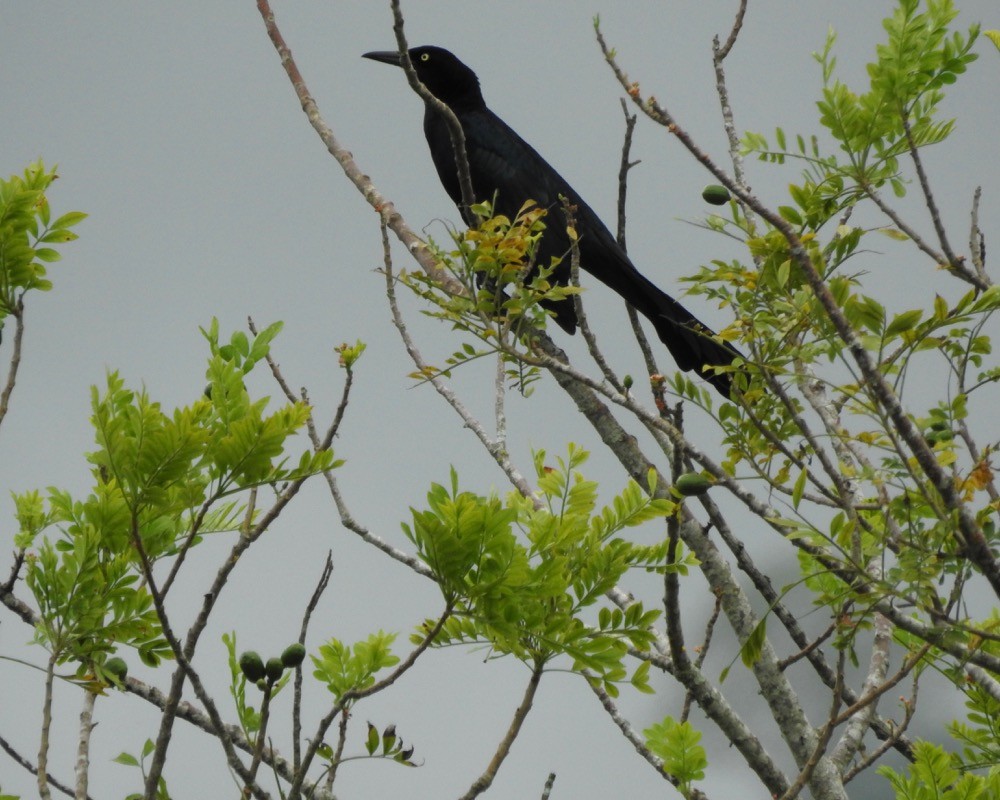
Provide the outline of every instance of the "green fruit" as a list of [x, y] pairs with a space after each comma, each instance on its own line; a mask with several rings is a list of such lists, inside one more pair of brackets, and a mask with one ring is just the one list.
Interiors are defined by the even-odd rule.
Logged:
[[244, 676], [250, 681], [255, 683], [260, 680], [265, 676], [265, 670], [263, 662], [259, 654], [254, 651], [246, 651], [239, 657], [239, 666]]
[[705, 476], [699, 473], [686, 473], [678, 477], [674, 483], [674, 487], [682, 496], [696, 496], [705, 494], [712, 485], [710, 480]]
[[931, 430], [925, 437], [926, 441], [931, 445], [935, 445], [939, 443], [950, 441], [954, 438], [954, 433], [950, 430]]
[[703, 189], [702, 196], [705, 201], [711, 204], [720, 206], [726, 204], [732, 198], [729, 192], [724, 186], [718, 185], [709, 185]]
[[280, 678], [284, 670], [284, 665], [279, 657], [269, 658], [265, 666], [265, 672], [268, 682], [273, 683], [277, 682]]
[[128, 670], [128, 665], [121, 657], [112, 657], [105, 662], [104, 667], [104, 671], [118, 681], [123, 682], [127, 676]]
[[297, 643], [293, 643], [284, 650], [281, 656], [281, 661], [284, 666], [288, 668], [294, 668], [299, 666], [304, 660], [306, 653], [304, 645]]

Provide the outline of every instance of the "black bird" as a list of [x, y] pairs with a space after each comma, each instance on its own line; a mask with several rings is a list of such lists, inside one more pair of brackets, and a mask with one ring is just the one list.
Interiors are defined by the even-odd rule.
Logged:
[[[495, 198], [494, 212], [513, 218], [527, 199], [547, 208], [559, 207], [563, 196], [576, 207], [575, 218], [581, 267], [604, 283], [649, 319], [681, 370], [699, 372], [725, 397], [731, 396], [731, 375], [711, 368], [729, 365], [742, 354], [729, 345], [714, 338], [714, 333], [669, 295], [659, 289], [637, 270], [610, 232], [572, 187], [525, 141], [486, 106], [476, 74], [449, 51], [432, 45], [409, 49], [409, 56], [419, 78], [431, 93], [453, 111], [462, 126], [473, 191], [477, 202]], [[467, 225], [476, 225], [475, 217], [463, 207], [453, 147], [445, 118], [429, 103], [425, 103], [424, 130], [435, 167], [446, 191], [458, 206]], [[551, 225], [542, 236], [536, 257], [538, 263], [548, 264], [553, 256], [564, 258], [550, 279], [564, 286], [570, 279], [570, 241], [563, 226]], [[551, 305], [557, 323], [570, 334], [576, 331], [577, 321], [573, 302], [565, 301]], [[363, 54], [365, 58], [402, 67], [399, 51], [377, 51]]]

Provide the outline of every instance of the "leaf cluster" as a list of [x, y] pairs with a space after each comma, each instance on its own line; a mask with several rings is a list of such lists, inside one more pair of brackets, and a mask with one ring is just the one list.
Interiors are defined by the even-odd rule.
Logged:
[[692, 782], [704, 779], [708, 762], [704, 748], [699, 744], [702, 735], [688, 721], [678, 722], [668, 715], [662, 722], [653, 725], [643, 731], [648, 748], [663, 761], [663, 770], [677, 781], [677, 787], [683, 798], [691, 797]]
[[365, 746], [368, 755], [374, 757], [387, 758], [406, 766], [416, 766], [411, 759], [414, 751], [412, 746], [406, 747], [401, 737], [397, 735], [395, 725], [388, 725], [381, 733], [373, 723], [368, 722]]
[[[482, 203], [472, 207], [482, 221], [475, 227], [452, 235], [455, 248], [447, 251], [430, 242], [441, 267], [461, 285], [462, 292], [453, 292], [423, 273], [402, 273], [400, 281], [432, 306], [424, 314], [450, 323], [454, 329], [472, 334], [477, 344], [468, 343], [448, 357], [443, 368], [429, 367], [429, 373], [415, 373], [414, 377], [422, 379], [438, 374], [449, 376], [452, 369], [484, 356], [513, 349], [534, 330], [544, 329], [552, 304], [567, 299], [580, 289], [553, 283], [550, 279], [560, 260], [554, 257], [549, 264], [538, 264], [535, 257], [539, 242], [546, 228], [547, 210], [528, 200], [513, 219], [503, 215], [493, 215], [492, 203]], [[505, 359], [510, 365], [508, 378], [523, 391], [538, 377], [538, 371], [525, 365], [523, 360], [505, 354]]]
[[897, 800], [983, 800], [1000, 796], [1000, 769], [993, 767], [984, 775], [958, 770], [942, 747], [927, 741], [918, 741], [914, 746], [914, 759], [905, 775], [888, 766], [879, 767], [878, 772], [887, 778]]
[[[626, 609], [600, 606], [595, 620], [591, 611], [631, 568], [659, 571], [669, 568], [683, 570], [694, 561], [681, 556], [676, 564], [666, 565], [666, 542], [650, 546], [637, 545], [619, 536], [623, 530], [675, 513], [677, 506], [669, 500], [652, 499], [631, 480], [609, 505], [597, 509], [597, 484], [584, 478], [577, 469], [587, 458], [586, 452], [571, 446], [565, 459], [559, 459], [557, 467], [546, 466], [544, 450], [535, 454], [538, 497], [524, 497], [514, 492], [503, 501], [460, 490], [454, 469], [450, 488], [433, 484], [424, 510], [411, 509], [412, 521], [402, 527], [423, 561], [431, 568], [449, 607], [455, 609], [436, 640], [437, 645], [464, 643], [486, 644], [496, 656], [511, 655], [530, 665], [545, 665], [560, 656], [569, 656], [573, 670], [587, 670], [613, 694], [617, 694], [616, 683], [626, 679], [625, 656], [629, 646], [647, 650], [651, 642], [650, 626], [659, 614], [634, 603]], [[646, 663], [632, 675], [632, 682], [641, 689], [648, 689]]]
[[142, 660], [152, 666], [169, 654], [147, 584], [139, 580], [156, 559], [175, 557], [210, 533], [246, 530], [253, 520], [253, 508], [236, 495], [249, 488], [297, 480], [336, 466], [331, 450], [305, 451], [294, 465], [288, 465], [286, 451], [308, 416], [309, 408], [298, 402], [267, 413], [267, 399], [251, 400], [243, 380], [265, 353], [281, 325], [272, 325], [252, 341], [237, 333], [228, 345], [219, 346], [215, 321], [206, 334], [212, 350], [208, 366], [210, 391], [190, 405], [168, 413], [143, 390], [128, 389], [117, 372], [108, 374], [104, 392], [92, 387], [91, 408], [97, 448], [88, 455], [94, 483], [90, 493], [80, 500], [57, 488], [14, 495], [19, 530], [16, 546], [28, 550], [26, 580], [41, 613], [36, 637], [61, 663], [73, 659], [81, 676], [100, 670], [106, 658], [120, 645], [136, 647]]
[[71, 229], [87, 216], [80, 212], [70, 212], [52, 220], [46, 191], [57, 176], [54, 169], [48, 169], [39, 161], [28, 165], [22, 176], [12, 175], [6, 180], [0, 179], [0, 326], [5, 317], [15, 312], [20, 296], [29, 290], [48, 291], [52, 285], [47, 276], [47, 264], [61, 260], [60, 252], [53, 246], [75, 240], [77, 236]]
[[313, 674], [320, 682], [324, 683], [332, 694], [339, 699], [349, 692], [363, 690], [374, 684], [377, 672], [399, 663], [399, 658], [392, 653], [391, 646], [396, 637], [395, 633], [379, 631], [369, 635], [366, 639], [350, 645], [333, 638], [318, 647], [318, 654], [310, 656], [315, 668]]

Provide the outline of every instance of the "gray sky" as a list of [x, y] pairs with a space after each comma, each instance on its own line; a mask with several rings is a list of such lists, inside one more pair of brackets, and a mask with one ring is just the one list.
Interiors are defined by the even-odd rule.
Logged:
[[[252, 3], [5, 3], [0, 9], [2, 171], [6, 176], [40, 156], [62, 176], [49, 195], [54, 214], [81, 209], [90, 215], [51, 272], [56, 290], [30, 300], [22, 372], [0, 440], [0, 530], [13, 533], [9, 492], [53, 485], [83, 493], [89, 484], [83, 453], [92, 447], [88, 390], [112, 368], [170, 408], [193, 401], [204, 386], [205, 347], [197, 328], [218, 315], [223, 330], [285, 320], [274, 350], [291, 385], [308, 387], [320, 421], [331, 417], [342, 383], [333, 346], [360, 338], [369, 344], [336, 454], [348, 460], [339, 481], [357, 519], [403, 548], [399, 523], [454, 463], [466, 488], [508, 490], [494, 465], [429, 387], [412, 388], [411, 366], [390, 323], [384, 293], [377, 217], [343, 176], [303, 116]], [[726, 155], [710, 60], [711, 36], [728, 33], [735, 2], [631, 2], [413, 0], [404, 4], [410, 43], [447, 46], [479, 72], [487, 102], [563, 174], [607, 222], [612, 223], [622, 131], [621, 94], [592, 37], [595, 12], [622, 62], [721, 163]], [[365, 547], [339, 526], [332, 504], [317, 482], [239, 568], [197, 659], [204, 672], [225, 670], [220, 633], [235, 627], [242, 646], [272, 653], [292, 640], [325, 551], [332, 548], [337, 569], [310, 638], [310, 646], [331, 636], [351, 641], [378, 627], [400, 631], [399, 653], [414, 623], [440, 610], [434, 587]], [[363, 51], [393, 48], [388, 2], [275, 2], [277, 20], [329, 125], [413, 227], [440, 238], [458, 215], [434, 175], [421, 130], [422, 107], [399, 71], [359, 58]], [[527, 672], [514, 663], [483, 663], [483, 653], [448, 653], [427, 656], [397, 689], [359, 707], [353, 749], [359, 749], [362, 722], [394, 723], [426, 765], [417, 771], [364, 762], [341, 770], [340, 797], [455, 796], [485, 767], [523, 690]], [[822, 47], [828, 25], [838, 29], [840, 75], [858, 89], [890, 2], [855, 0], [832, 3], [752, 0], [745, 30], [726, 66], [739, 129], [813, 133], [821, 72], [809, 54]], [[538, 796], [548, 771], [558, 772], [555, 797], [646, 796], [666, 788], [620, 737], [580, 680], [551, 675], [491, 797]], [[709, 179], [661, 129], [639, 120], [630, 185], [629, 248], [636, 265], [668, 291], [679, 292], [678, 278], [714, 258], [739, 255], [721, 240], [681, 222], [706, 213], [698, 195]], [[983, 57], [955, 88], [947, 109], [961, 119], [952, 143], [926, 157], [949, 223], [964, 239], [972, 188], [984, 185], [983, 228], [998, 230], [997, 52], [982, 42]], [[561, 454], [569, 440], [597, 446], [566, 397], [546, 384], [528, 401], [510, 398], [511, 452], [527, 473], [530, 447]], [[127, 697], [99, 702], [91, 794], [102, 799], [138, 789], [138, 776], [106, 760], [154, 735], [156, 718]], [[864, 266], [875, 288], [899, 287], [886, 301], [897, 311], [956, 290], [909, 246], [887, 239]], [[230, 786], [217, 745], [202, 735], [177, 736], [166, 775], [177, 797], [207, 796]], [[3, 707], [0, 732], [33, 757], [41, 693], [40, 674], [0, 660]], [[610, 291], [590, 280], [585, 301], [607, 351], [624, 372], [643, 373], [624, 329], [622, 305]], [[419, 303], [405, 297], [404, 306], [427, 359], [438, 363], [459, 344], [448, 331], [419, 317]], [[680, 708], [673, 686], [651, 699], [624, 691], [623, 706], [640, 729]], [[455, 387], [488, 422], [491, 365], [456, 374]], [[788, 202], [784, 186], [797, 175], [750, 164], [753, 189], [773, 204]], [[0, 653], [43, 662], [42, 650], [21, 646], [30, 633], [8, 619], [0, 628]], [[710, 750], [709, 793], [741, 778], [730, 751]], [[189, 575], [195, 603], [228, 544], [219, 540], [195, 551], [205, 573]], [[995, 0], [968, 0], [960, 20], [998, 28]], [[32, 780], [0, 755], [0, 786], [32, 797]], [[610, 492], [622, 486], [620, 467], [600, 456], [586, 470]], [[63, 687], [57, 721], [69, 743], [78, 711], [76, 696]], [[725, 325], [729, 314], [695, 297], [686, 303], [707, 322]], [[700, 577], [685, 585], [696, 621], [708, 610]], [[795, 568], [789, 548], [771, 548], [774, 569]], [[72, 764], [65, 749], [52, 771], [68, 780]], [[582, 342], [560, 337], [573, 356], [582, 357]], [[707, 448], [718, 437], [708, 428], [695, 433]], [[720, 669], [736, 653], [720, 645]], [[278, 391], [261, 378], [254, 389], [275, 395]], [[412, 266], [397, 247], [396, 266]], [[213, 683], [225, 709], [225, 685]], [[150, 677], [128, 656], [135, 675]]]

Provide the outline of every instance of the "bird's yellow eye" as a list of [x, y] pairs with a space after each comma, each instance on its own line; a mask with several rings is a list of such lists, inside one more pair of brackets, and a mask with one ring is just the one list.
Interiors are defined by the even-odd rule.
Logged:
[[427, 61], [430, 59], [430, 55], [427, 53], [425, 53], [420, 56], [421, 61]]

